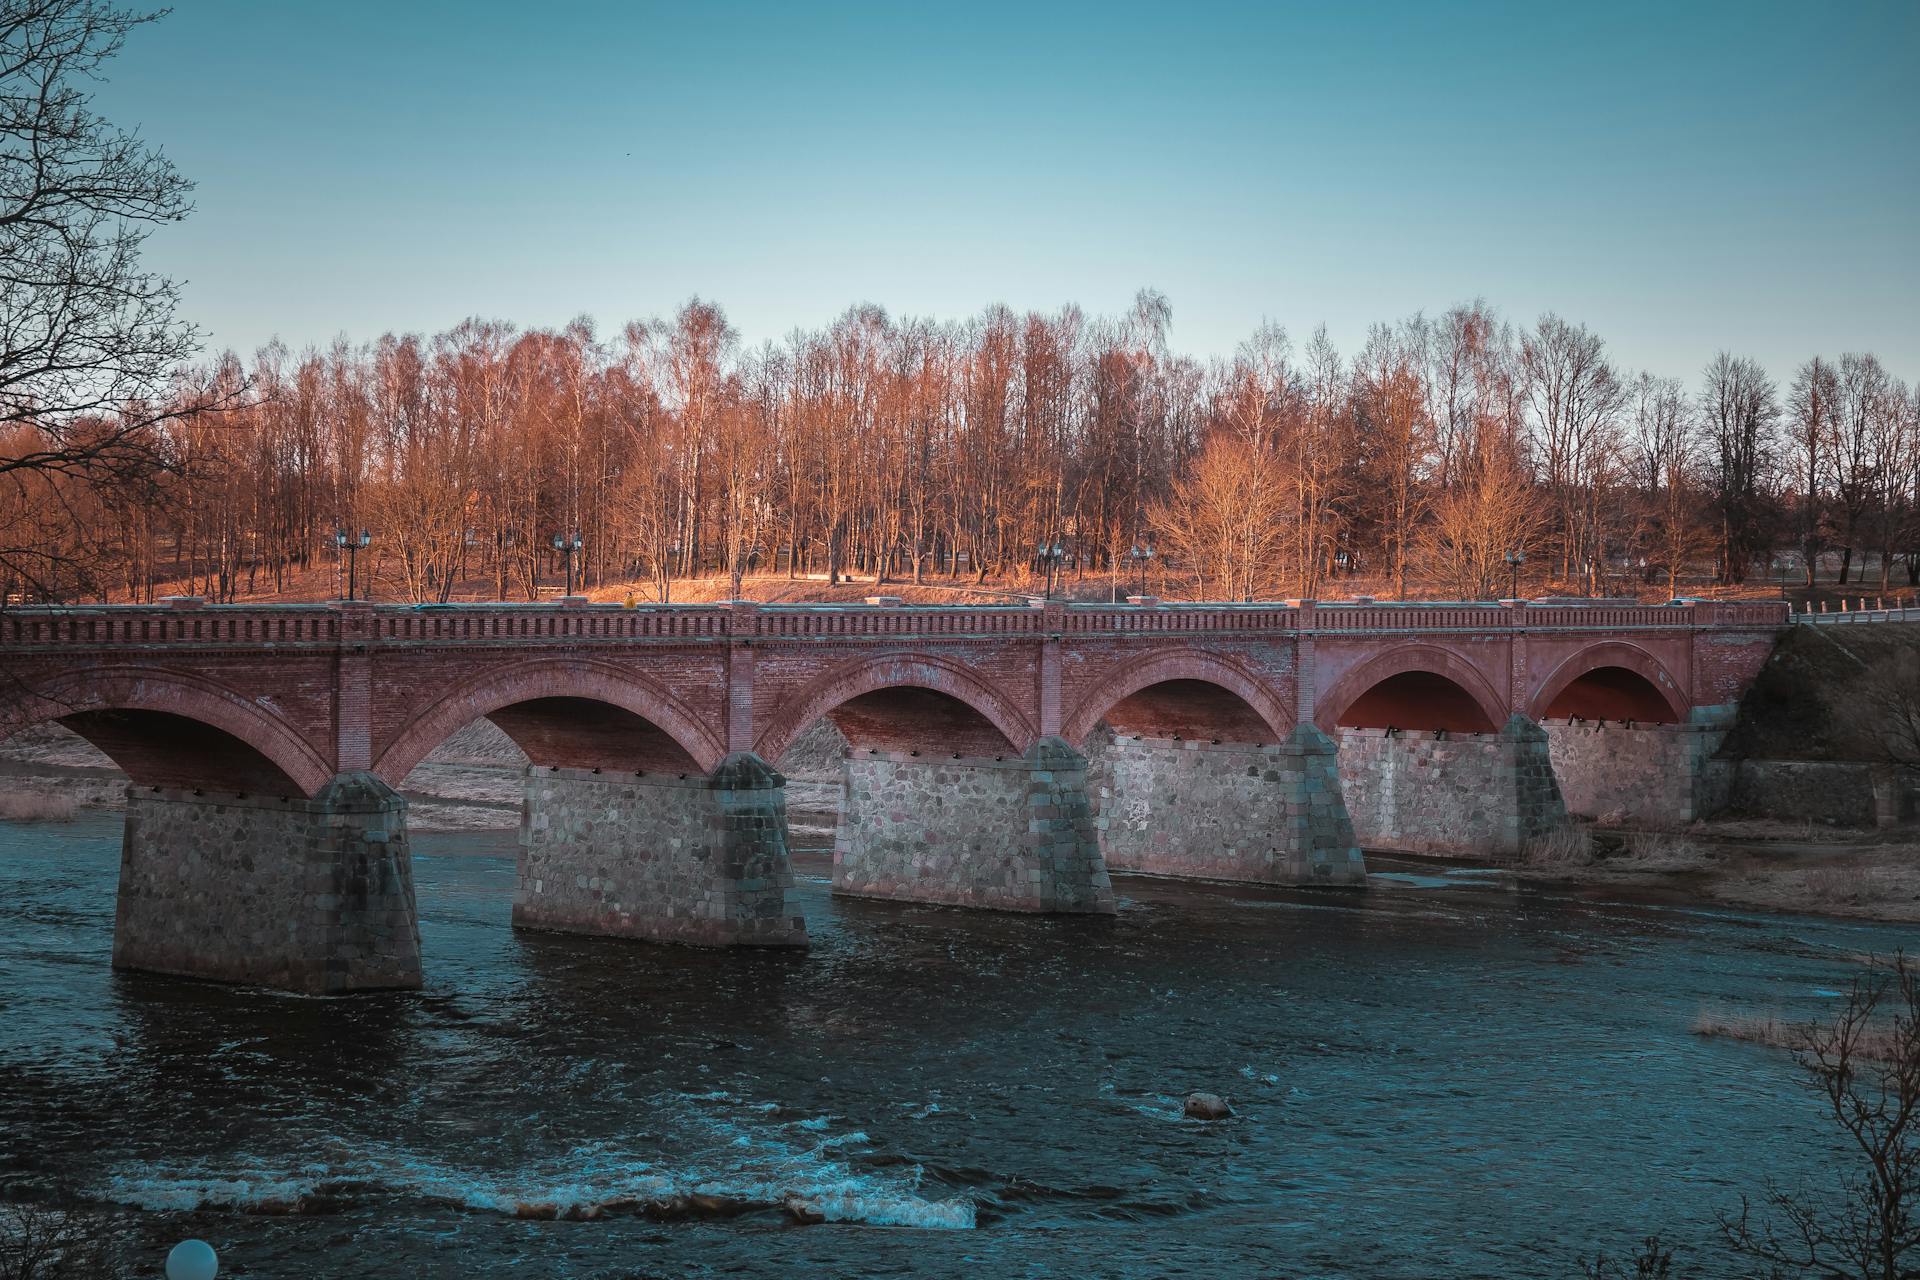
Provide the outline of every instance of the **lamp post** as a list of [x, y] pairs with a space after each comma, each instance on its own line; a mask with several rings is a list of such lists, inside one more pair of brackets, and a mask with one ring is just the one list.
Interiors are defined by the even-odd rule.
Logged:
[[1046, 568], [1045, 598], [1050, 599], [1054, 584], [1055, 571], [1065, 556], [1065, 548], [1061, 542], [1056, 540], [1043, 543], [1038, 550], [1038, 556]]
[[334, 536], [335, 546], [347, 553], [349, 565], [349, 577], [347, 599], [351, 601], [356, 598], [356, 584], [357, 552], [370, 544], [370, 531], [363, 527], [357, 537], [344, 528], [337, 527]]
[[1518, 574], [1525, 559], [1524, 553], [1519, 550], [1505, 552], [1504, 559], [1510, 571], [1510, 589], [1509, 598], [1518, 599], [1517, 582]]
[[573, 594], [572, 559], [574, 554], [580, 550], [583, 544], [580, 534], [575, 532], [567, 535], [554, 535], [551, 541], [553, 548], [561, 553], [563, 560], [565, 580], [565, 595], [570, 598]]
[[1128, 554], [1130, 559], [1134, 560], [1138, 566], [1140, 587], [1138, 594], [1144, 597], [1147, 593], [1147, 564], [1155, 555], [1155, 549], [1149, 541], [1145, 546], [1138, 543], [1132, 546]]

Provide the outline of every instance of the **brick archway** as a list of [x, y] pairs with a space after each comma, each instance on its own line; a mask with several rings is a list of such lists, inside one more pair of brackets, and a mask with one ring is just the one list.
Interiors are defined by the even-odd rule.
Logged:
[[704, 771], [712, 771], [726, 755], [724, 742], [666, 688], [627, 669], [596, 660], [565, 658], [526, 661], [483, 675], [448, 692], [424, 710], [381, 753], [372, 771], [396, 788], [413, 768], [450, 735], [473, 721], [515, 704], [552, 699], [576, 699], [605, 704], [641, 718], [670, 737]]
[[[1510, 714], [1506, 699], [1501, 696], [1473, 664], [1450, 650], [1431, 644], [1406, 644], [1388, 650], [1347, 671], [1324, 696], [1316, 700], [1316, 723], [1329, 734], [1337, 731], [1342, 716], [1370, 689], [1399, 675], [1433, 675], [1458, 687], [1477, 707], [1488, 723], [1497, 729], [1505, 724]], [[1412, 729], [1422, 726], [1410, 724], [1401, 727]]]
[[[1688, 718], [1691, 701], [1679, 683], [1659, 660], [1642, 647], [1623, 641], [1608, 641], [1581, 650], [1564, 660], [1544, 681], [1529, 702], [1529, 715], [1536, 720], [1543, 718], [1552, 704], [1578, 680], [1604, 668], [1619, 668], [1641, 677], [1664, 706], [1671, 723], [1684, 723]], [[1623, 715], [1619, 719], [1635, 718]]]
[[1038, 734], [1030, 718], [977, 673], [962, 664], [930, 654], [906, 653], [852, 661], [835, 668], [786, 699], [776, 710], [756, 739], [755, 753], [770, 762], [777, 762], [800, 734], [834, 708], [863, 695], [894, 688], [925, 689], [954, 699], [987, 721], [1017, 753], [1026, 751]]
[[1234, 695], [1264, 721], [1274, 742], [1285, 738], [1291, 730], [1294, 718], [1282, 699], [1246, 669], [1228, 659], [1188, 649], [1154, 651], [1124, 665], [1084, 695], [1063, 724], [1062, 735], [1069, 743], [1081, 747], [1106, 714], [1126, 699], [1157, 684], [1179, 681], [1194, 681], [1218, 687]]
[[[123, 712], [171, 717], [215, 731], [241, 750], [237, 754], [259, 757], [246, 771], [255, 787], [283, 786], [308, 798], [320, 790], [335, 773], [325, 757], [291, 726], [261, 704], [202, 677], [169, 668], [119, 666], [57, 679], [16, 701], [0, 715], [0, 738], [44, 722]], [[112, 747], [96, 742], [130, 776], [142, 781], [143, 770], [136, 744], [124, 738]], [[156, 742], [152, 753], [156, 761], [180, 750], [180, 743]], [[199, 780], [225, 789], [232, 780], [226, 776]], [[180, 763], [176, 758], [168, 772], [177, 774]], [[92, 739], [86, 728], [76, 724], [75, 730]]]

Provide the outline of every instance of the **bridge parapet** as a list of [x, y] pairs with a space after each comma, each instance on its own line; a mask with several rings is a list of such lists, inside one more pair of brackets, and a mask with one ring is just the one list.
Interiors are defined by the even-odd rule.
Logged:
[[1148, 604], [955, 605], [589, 605], [495, 603], [423, 606], [344, 603], [211, 605], [187, 609], [172, 605], [31, 606], [0, 610], [0, 648], [81, 648], [154, 645], [265, 646], [418, 643], [493, 644], [618, 641], [713, 642], [744, 638], [839, 639], [1038, 637], [1054, 626], [1075, 637], [1295, 632], [1440, 632], [1781, 627], [1789, 621], [1787, 604], [1773, 601], [1683, 601], [1651, 606], [1609, 601], [1339, 603], [1335, 602]]

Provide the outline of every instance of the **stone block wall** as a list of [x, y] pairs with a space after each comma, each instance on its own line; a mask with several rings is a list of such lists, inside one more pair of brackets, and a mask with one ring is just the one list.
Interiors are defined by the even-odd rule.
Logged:
[[1553, 768], [1569, 813], [1584, 818], [1616, 817], [1636, 823], [1663, 825], [1687, 823], [1710, 815], [1716, 807], [1708, 762], [1727, 734], [1723, 726], [1704, 724], [1627, 725], [1615, 722], [1552, 720], [1544, 722]]
[[421, 986], [420, 951], [403, 799], [370, 773], [338, 775], [311, 800], [200, 795], [190, 791], [129, 787], [114, 941], [114, 967], [276, 987], [314, 995]]
[[1087, 788], [1087, 759], [1058, 738], [1043, 738], [1023, 757], [932, 760], [902, 752], [849, 755], [834, 854], [834, 891], [850, 895], [1031, 912], [1114, 913], [1115, 906]]
[[791, 913], [787, 897], [794, 884], [788, 854], [784, 778], [755, 755], [730, 755], [710, 776], [606, 775], [589, 770], [529, 767], [526, 776], [513, 923], [518, 927], [703, 945], [805, 946], [805, 920]]
[[1095, 770], [1102, 849], [1109, 869], [1260, 883], [1360, 885], [1365, 883], [1365, 868], [1341, 794], [1336, 746], [1310, 723], [1299, 727], [1283, 745], [1217, 744], [1154, 738], [1111, 737], [1100, 745]]
[[1534, 838], [1566, 824], [1569, 818], [1553, 772], [1546, 732], [1517, 714], [1496, 734], [1468, 734], [1343, 728], [1340, 736], [1339, 757], [1342, 793], [1360, 845], [1367, 848], [1504, 857], [1514, 857]]
[[1858, 827], [1890, 825], [1902, 820], [1911, 806], [1897, 773], [1865, 763], [1832, 761], [1730, 760], [1714, 762], [1723, 773], [1727, 811], [1740, 816]]

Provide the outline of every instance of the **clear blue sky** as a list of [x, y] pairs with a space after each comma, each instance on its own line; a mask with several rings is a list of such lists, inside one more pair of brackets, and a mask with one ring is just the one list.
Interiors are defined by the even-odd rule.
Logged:
[[186, 309], [216, 343], [248, 350], [277, 333], [292, 346], [444, 327], [477, 313], [535, 327], [590, 313], [605, 332], [699, 294], [719, 301], [750, 342], [826, 321], [855, 301], [877, 301], [895, 314], [960, 316], [990, 304], [1117, 313], [1144, 284], [1171, 297], [1175, 349], [1223, 355], [1266, 317], [1303, 336], [1320, 321], [1350, 351], [1370, 323], [1483, 296], [1516, 321], [1553, 309], [1601, 331], [1622, 364], [1690, 378], [1721, 347], [1758, 357], [1780, 376], [1811, 353], [1874, 349], [1902, 377], [1920, 376], [1920, 4], [1300, 5], [868, 5], [276, 3], [179, 0], [173, 15], [136, 35], [98, 95], [103, 112], [139, 127], [198, 182], [196, 215], [150, 242], [151, 263], [188, 280]]

